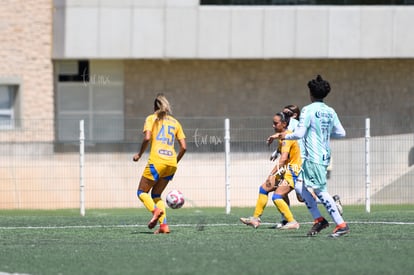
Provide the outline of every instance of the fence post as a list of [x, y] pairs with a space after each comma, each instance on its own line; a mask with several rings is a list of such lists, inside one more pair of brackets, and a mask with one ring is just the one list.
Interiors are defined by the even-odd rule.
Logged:
[[225, 184], [226, 204], [226, 214], [230, 214], [231, 209], [230, 194], [230, 121], [227, 117], [224, 122], [225, 122], [225, 133], [224, 137], [225, 143]]
[[85, 198], [84, 189], [85, 185], [84, 184], [84, 144], [85, 140], [84, 127], [84, 120], [80, 120], [80, 170], [80, 214], [81, 216], [85, 216]]
[[366, 207], [366, 212], [370, 214], [370, 185], [371, 181], [370, 176], [370, 118], [366, 118], [365, 121], [365, 182], [366, 180], [365, 187]]

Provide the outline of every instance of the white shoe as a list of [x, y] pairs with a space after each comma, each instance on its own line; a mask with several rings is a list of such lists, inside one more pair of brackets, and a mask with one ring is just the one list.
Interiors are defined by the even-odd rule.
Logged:
[[293, 222], [289, 222], [280, 228], [280, 230], [289, 230], [296, 229], [296, 230], [300, 228], [300, 224], [297, 222], [295, 221], [291, 221]]
[[256, 229], [260, 226], [261, 221], [260, 218], [250, 217], [248, 218], [240, 218], [240, 221], [245, 224], [251, 226]]

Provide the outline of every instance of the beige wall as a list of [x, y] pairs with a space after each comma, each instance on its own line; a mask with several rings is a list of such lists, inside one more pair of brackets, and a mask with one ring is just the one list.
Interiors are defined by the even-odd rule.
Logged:
[[[51, 57], [52, 41], [52, 0], [33, 0], [17, 1], [10, 0], [1, 2], [0, 7], [0, 77], [3, 83], [9, 79], [18, 79], [21, 84], [20, 91], [20, 113], [16, 114], [17, 119], [23, 119], [19, 136], [9, 131], [3, 131], [1, 140], [14, 141], [50, 141], [54, 139], [53, 121], [54, 111], [53, 86], [53, 70]], [[40, 119], [35, 121], [28, 121], [27, 119]], [[33, 126], [37, 128], [33, 132]]]
[[414, 125], [411, 119], [414, 115], [414, 59], [351, 60], [347, 59], [323, 60], [283, 60], [237, 60], [233, 61], [207, 60], [137, 60], [125, 61], [125, 117], [142, 116], [152, 111], [152, 102], [156, 92], [163, 91], [171, 101], [176, 116], [268, 116], [279, 110], [286, 104], [297, 104], [301, 106], [310, 103], [306, 83], [318, 73], [331, 82], [332, 90], [325, 101], [337, 110], [339, 116], [368, 116], [373, 118], [373, 135], [395, 134], [414, 131]]

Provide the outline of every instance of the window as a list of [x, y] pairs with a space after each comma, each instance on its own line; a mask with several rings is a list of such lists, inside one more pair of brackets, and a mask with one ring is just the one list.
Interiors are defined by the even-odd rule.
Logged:
[[2, 81], [0, 83], [0, 130], [7, 129], [14, 129], [16, 126], [15, 119], [18, 112], [18, 92], [19, 84], [7, 84]]
[[80, 60], [82, 61], [72, 61], [62, 62], [60, 69], [59, 80], [59, 82], [82, 82], [86, 83], [89, 82], [89, 62], [85, 60]]
[[56, 112], [57, 138], [60, 143], [70, 143], [79, 139], [79, 121], [84, 119], [85, 135], [86, 140], [92, 143], [110, 143], [124, 140], [124, 120], [123, 75], [123, 62], [112, 60], [92, 60], [94, 61], [82, 60], [77, 61], [70, 60], [66, 61], [58, 61], [55, 63], [56, 69]]

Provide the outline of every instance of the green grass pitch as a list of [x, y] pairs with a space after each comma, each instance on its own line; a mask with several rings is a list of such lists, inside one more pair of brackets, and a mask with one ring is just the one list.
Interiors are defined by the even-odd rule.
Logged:
[[230, 215], [225, 214], [224, 208], [185, 208], [177, 210], [167, 210], [171, 233], [164, 235], [155, 235], [145, 226], [151, 215], [144, 209], [121, 209], [87, 210], [85, 218], [79, 215], [79, 210], [25, 211], [0, 210], [0, 273], [55, 274], [243, 274], [413, 274], [414, 268], [414, 205], [409, 205], [399, 206], [373, 206], [370, 213], [365, 213], [364, 206], [345, 206], [345, 218], [349, 223], [351, 230], [350, 235], [335, 239], [326, 237], [335, 228], [330, 219], [330, 228], [323, 230], [317, 237], [306, 237], [306, 232], [311, 226], [311, 217], [304, 206], [293, 207], [292, 211], [302, 226], [298, 231], [279, 231], [271, 228], [280, 216], [275, 207], [267, 207], [262, 218], [263, 223], [257, 230], [239, 223], [239, 217], [252, 215], [253, 208], [233, 208]]

